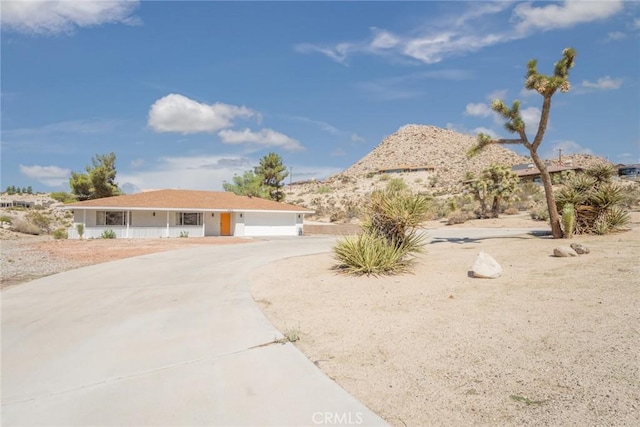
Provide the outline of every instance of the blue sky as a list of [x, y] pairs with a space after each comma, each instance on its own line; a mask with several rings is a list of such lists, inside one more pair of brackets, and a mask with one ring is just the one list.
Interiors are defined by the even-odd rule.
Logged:
[[540, 153], [545, 156], [583, 152], [604, 156], [616, 163], [640, 162], [640, 8], [637, 2], [608, 1], [514, 2], [238, 2], [2, 1], [1, 60], [1, 185], [31, 186], [38, 191], [67, 191], [70, 171], [82, 171], [94, 154], [116, 152], [119, 183], [126, 192], [162, 188], [220, 190], [223, 181], [252, 168], [265, 153], [276, 151], [293, 171], [293, 180], [321, 178], [349, 167], [404, 124], [428, 124], [472, 134], [482, 131], [500, 137], [510, 136], [489, 108], [492, 99], [521, 100], [530, 140], [534, 136], [542, 100], [538, 93], [522, 91], [527, 60], [538, 58], [540, 72], [551, 73], [564, 48], [572, 45], [579, 53], [570, 77], [572, 91], [554, 96], [549, 127]]

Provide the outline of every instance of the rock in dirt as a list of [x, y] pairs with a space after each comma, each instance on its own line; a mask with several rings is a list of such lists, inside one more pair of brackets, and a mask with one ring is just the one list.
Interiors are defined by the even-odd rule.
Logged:
[[572, 243], [570, 246], [576, 253], [580, 255], [584, 254], [588, 254], [590, 253], [590, 249], [586, 246], [580, 243]]
[[572, 247], [568, 246], [560, 246], [555, 248], [554, 247], [553, 254], [555, 257], [574, 257], [578, 256], [578, 254]]
[[472, 267], [473, 277], [480, 278], [496, 278], [501, 276], [503, 270], [499, 263], [492, 257], [488, 254], [481, 251], [478, 255], [475, 262]]

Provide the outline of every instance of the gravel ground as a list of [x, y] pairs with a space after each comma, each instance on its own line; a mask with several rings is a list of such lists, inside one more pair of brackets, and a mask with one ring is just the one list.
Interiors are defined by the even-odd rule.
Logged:
[[106, 240], [102, 239], [88, 240], [55, 240], [50, 236], [33, 236], [14, 233], [3, 229], [0, 233], [0, 290], [41, 277], [89, 265], [145, 254], [179, 249], [197, 245], [213, 245], [247, 243], [254, 239], [233, 237], [216, 237], [173, 239], [124, 239]]

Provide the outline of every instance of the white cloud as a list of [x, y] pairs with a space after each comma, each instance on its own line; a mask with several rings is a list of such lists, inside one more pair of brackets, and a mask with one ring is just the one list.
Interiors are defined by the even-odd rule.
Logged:
[[504, 100], [509, 90], [505, 89], [500, 89], [502, 90], [496, 90], [490, 93], [486, 96], [486, 98], [489, 102], [493, 102], [496, 99]]
[[606, 36], [605, 42], [621, 40], [625, 39], [627, 36], [625, 33], [618, 31], [614, 32], [612, 32], [608, 33], [607, 38]]
[[4, 134], [12, 137], [43, 136], [60, 133], [93, 134], [105, 133], [111, 131], [121, 123], [119, 120], [100, 119], [88, 119], [84, 120], [74, 120], [52, 123], [38, 127], [9, 129], [3, 130]]
[[591, 22], [608, 18], [622, 10], [624, 6], [622, 0], [596, 1], [584, 1], [569, 0], [556, 4], [549, 4], [539, 7], [535, 7], [530, 3], [523, 3], [519, 4], [513, 9], [512, 20], [516, 22], [516, 30], [521, 33], [524, 33], [539, 29], [544, 31], [562, 28], [568, 28], [579, 24]]
[[222, 155], [218, 156], [200, 156], [162, 157], [143, 170], [127, 171], [118, 171], [118, 182], [122, 188], [127, 188], [127, 191], [138, 191], [143, 190], [173, 188], [201, 190], [222, 190], [222, 181], [231, 181], [234, 174], [241, 174], [247, 170], [252, 170], [257, 161], [234, 155]]
[[489, 136], [493, 139], [497, 139], [501, 136], [496, 132], [491, 129], [484, 127], [478, 127], [473, 129], [472, 129], [471, 133], [475, 135], [481, 133], [485, 134]]
[[591, 82], [587, 80], [583, 80], [582, 85], [583, 88], [602, 90], [610, 90], [619, 89], [622, 84], [622, 79], [614, 79], [609, 76], [604, 77], [600, 78], [595, 82]]
[[537, 131], [541, 115], [541, 110], [535, 107], [528, 107], [520, 110], [522, 118], [525, 124], [525, 130], [529, 138], [532, 139]]
[[28, 177], [51, 187], [57, 187], [68, 183], [69, 178], [71, 174], [71, 169], [61, 168], [57, 166], [41, 166], [39, 165], [27, 166], [20, 164], [19, 167], [20, 173]]
[[375, 32], [375, 36], [370, 44], [371, 48], [376, 49], [388, 49], [392, 48], [396, 46], [400, 43], [400, 39], [393, 34], [389, 32], [384, 30], [380, 30], [376, 28], [371, 29]]
[[254, 111], [243, 106], [236, 106], [222, 103], [208, 104], [198, 102], [178, 94], [170, 94], [159, 99], [151, 106], [148, 116], [148, 124], [155, 132], [179, 132], [184, 134], [204, 132], [214, 132], [232, 126], [234, 119], [243, 117], [247, 118], [256, 115]]
[[360, 136], [356, 133], [353, 133], [351, 136], [351, 141], [354, 142], [364, 142], [365, 140], [364, 138]]
[[330, 155], [333, 157], [338, 157], [343, 156], [347, 154], [343, 149], [339, 148], [335, 149], [336, 150], [331, 151]]
[[301, 116], [281, 115], [277, 116], [290, 120], [293, 120], [305, 123], [311, 124], [318, 127], [322, 130], [332, 134], [338, 134], [342, 132], [334, 126], [329, 123], [323, 121], [311, 119], [311, 118]]
[[117, 0], [103, 1], [86, 1], [49, 0], [45, 1], [2, 1], [1, 22], [4, 30], [10, 30], [22, 33], [49, 35], [64, 33], [70, 33], [77, 28], [97, 26], [110, 23], [119, 23], [133, 25], [140, 23], [139, 19], [132, 16], [133, 11], [140, 5], [138, 1]]
[[543, 157], [548, 158], [558, 157], [558, 150], [562, 150], [562, 155], [579, 154], [593, 154], [592, 150], [588, 148], [582, 146], [574, 141], [569, 140], [562, 141], [556, 142], [550, 146], [544, 154]]
[[[609, 18], [625, 8], [623, 0], [592, 1], [569, 0], [539, 7], [534, 2], [518, 3], [510, 1], [482, 2], [469, 2], [457, 8], [456, 13], [449, 16], [438, 16], [437, 21], [426, 22], [421, 28], [408, 29], [401, 33], [373, 27], [369, 36], [356, 41], [340, 42], [333, 45], [304, 43], [294, 47], [298, 52], [307, 53], [319, 52], [342, 64], [346, 64], [349, 57], [356, 54], [385, 56], [395, 60], [408, 60], [431, 64], [438, 63], [449, 57], [475, 52], [484, 48], [529, 36], [535, 31], [544, 31], [570, 27]], [[503, 12], [512, 7], [511, 22], [505, 22]]]
[[280, 147], [286, 150], [295, 151], [302, 150], [303, 148], [299, 141], [281, 133], [267, 128], [254, 132], [249, 129], [245, 129], [241, 131], [231, 130], [223, 130], [218, 133], [224, 144], [243, 144], [256, 145], [270, 147]]
[[131, 167], [136, 168], [140, 167], [146, 162], [144, 161], [146, 160], [138, 158], [140, 159], [135, 159], [130, 162]]
[[468, 103], [465, 109], [465, 115], [480, 117], [490, 117], [493, 113], [490, 106], [486, 104], [482, 103]]

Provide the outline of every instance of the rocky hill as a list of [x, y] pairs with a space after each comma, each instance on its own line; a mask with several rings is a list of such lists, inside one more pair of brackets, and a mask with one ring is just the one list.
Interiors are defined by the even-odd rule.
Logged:
[[348, 176], [361, 176], [376, 172], [381, 169], [393, 168], [401, 166], [424, 166], [433, 168], [433, 175], [437, 176], [440, 185], [449, 186], [461, 182], [468, 171], [478, 173], [490, 165], [496, 163], [510, 166], [521, 163], [527, 163], [528, 159], [503, 146], [494, 145], [487, 147], [482, 153], [470, 159], [465, 155], [471, 147], [477, 143], [474, 136], [462, 134], [454, 131], [426, 125], [406, 125], [393, 134], [384, 139], [376, 148], [342, 173]]
[[[492, 164], [513, 165], [531, 163], [531, 158], [520, 155], [503, 146], [495, 145], [490, 146], [470, 160], [465, 153], [476, 143], [476, 137], [432, 126], [411, 124], [403, 127], [383, 140], [379, 145], [357, 162], [342, 172], [332, 176], [324, 181], [315, 181], [291, 184], [285, 187], [287, 201], [316, 210], [318, 218], [323, 220], [333, 218], [337, 221], [344, 221], [356, 216], [358, 209], [373, 190], [385, 188], [391, 178], [400, 178], [413, 191], [443, 197], [460, 193], [462, 189], [462, 183], [467, 172], [478, 173]], [[587, 167], [595, 163], [607, 160], [591, 155], [579, 154], [562, 157], [562, 165]], [[408, 172], [380, 173], [381, 169], [405, 169], [410, 167], [419, 168]], [[559, 158], [548, 160], [548, 164], [559, 165]]]

